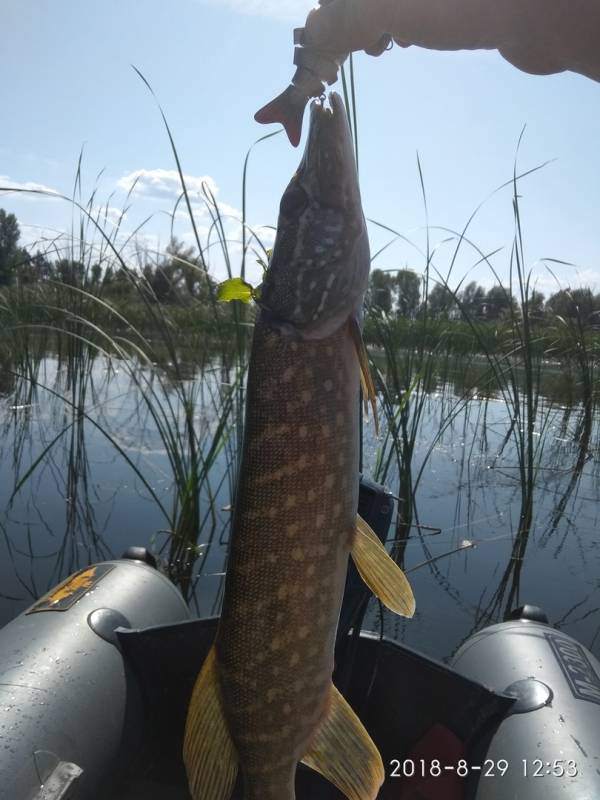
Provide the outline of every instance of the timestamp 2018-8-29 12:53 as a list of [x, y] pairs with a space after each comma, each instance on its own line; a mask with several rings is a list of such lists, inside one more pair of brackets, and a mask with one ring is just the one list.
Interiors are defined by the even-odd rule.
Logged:
[[444, 763], [436, 759], [392, 759], [389, 764], [390, 769], [389, 777], [396, 778], [430, 777], [434, 778], [451, 773], [464, 778], [477, 774], [484, 778], [501, 778], [516, 770], [521, 777], [530, 778], [558, 777], [575, 778], [578, 774], [578, 766], [574, 760], [557, 759], [549, 761], [524, 758], [511, 763], [505, 759], [488, 759], [480, 764], [472, 764], [462, 759], [453, 764]]

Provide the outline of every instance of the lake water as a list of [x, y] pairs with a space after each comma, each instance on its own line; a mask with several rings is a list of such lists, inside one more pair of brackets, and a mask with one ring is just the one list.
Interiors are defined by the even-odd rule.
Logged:
[[[551, 621], [600, 656], [600, 532], [598, 526], [600, 484], [596, 419], [587, 453], [582, 457], [578, 441], [579, 409], [565, 409], [555, 400], [544, 405], [545, 426], [532, 525], [523, 560], [513, 558], [521, 497], [515, 447], [504, 439], [511, 423], [505, 403], [497, 397], [473, 398], [460, 407], [431, 451], [432, 441], [456, 398], [456, 387], [445, 383], [428, 394], [413, 459], [413, 476], [424, 465], [416, 496], [419, 528], [412, 526], [405, 550], [405, 564], [418, 602], [415, 618], [403, 621], [385, 613], [382, 621], [375, 602], [367, 615], [367, 625], [445, 660], [472, 631], [501, 618], [509, 608], [528, 602], [543, 607]], [[168, 552], [168, 523], [157, 502], [169, 510], [173, 499], [173, 465], [147, 401], [152, 386], [180, 422], [183, 414], [174, 385], [144, 370], [142, 383], [122, 364], [96, 359], [82, 393], [75, 397], [55, 358], [46, 358], [40, 369], [38, 389], [31, 395], [25, 386], [4, 379], [0, 397], [0, 624], [4, 624], [68, 574], [91, 562], [119, 556], [130, 544], [144, 545], [165, 557]], [[229, 528], [233, 462], [236, 428], [217, 455], [201, 497], [202, 530], [199, 553], [189, 590], [194, 611], [202, 616], [218, 612]], [[217, 369], [186, 378], [194, 389], [194, 422], [201, 442], [208, 448], [218, 424], [217, 411], [220, 387], [232, 379]], [[365, 473], [373, 473], [381, 443], [374, 438], [370, 421], [365, 427]], [[85, 416], [74, 414], [72, 405], [60, 399], [61, 394], [85, 410]], [[392, 471], [386, 479], [392, 491], [398, 493], [397, 478]], [[13, 497], [15, 486], [26, 475], [26, 479]]]

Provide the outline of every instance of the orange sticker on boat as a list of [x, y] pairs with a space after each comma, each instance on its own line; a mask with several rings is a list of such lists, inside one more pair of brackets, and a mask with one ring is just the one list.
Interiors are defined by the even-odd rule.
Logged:
[[110, 564], [100, 564], [82, 570], [69, 577], [61, 584], [34, 604], [25, 614], [29, 614], [44, 611], [66, 611], [93, 588], [97, 585], [100, 580], [115, 567]]

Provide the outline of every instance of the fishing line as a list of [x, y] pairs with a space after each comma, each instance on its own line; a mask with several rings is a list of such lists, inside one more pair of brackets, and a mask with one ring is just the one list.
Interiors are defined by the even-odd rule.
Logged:
[[363, 397], [362, 386], [359, 390], [359, 396], [358, 400], [359, 404], [359, 473], [362, 474], [363, 470], [363, 432], [364, 428], [363, 419], [363, 404], [364, 400]]
[[408, 574], [456, 553], [475, 549], [486, 543], [507, 540], [513, 538], [513, 533], [503, 534], [485, 539], [479, 540], [465, 540], [466, 543], [461, 545], [454, 549], [445, 552], [437, 556], [434, 556], [408, 569], [404, 570], [405, 574]]
[[365, 704], [367, 704], [372, 693], [379, 667], [381, 652], [381, 645], [384, 639], [384, 607], [381, 601], [377, 597], [377, 601], [379, 608], [379, 631], [378, 646], [377, 646], [375, 659], [372, 670], [371, 677], [365, 696]]

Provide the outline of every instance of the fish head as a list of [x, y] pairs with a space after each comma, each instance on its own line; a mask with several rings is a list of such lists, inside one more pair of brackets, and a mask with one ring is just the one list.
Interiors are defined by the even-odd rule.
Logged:
[[352, 315], [359, 315], [367, 285], [370, 261], [368, 239], [361, 201], [351, 133], [346, 111], [339, 94], [331, 93], [328, 106], [316, 100], [311, 106], [310, 129], [303, 158], [281, 199], [276, 239], [270, 263], [261, 290], [260, 304], [274, 327], [301, 338], [324, 338], [336, 330]]
[[[313, 46], [307, 40], [305, 28], [296, 28], [294, 32], [294, 63], [297, 68], [288, 87], [279, 95], [256, 112], [255, 120], [262, 124], [281, 122], [292, 145], [296, 147], [300, 142], [305, 108], [310, 98], [323, 96], [325, 92], [325, 85], [331, 85], [337, 81], [340, 67], [349, 56], [349, 52], [337, 53], [325, 52]], [[392, 37], [388, 34], [383, 34], [373, 45], [364, 50], [369, 54], [377, 57], [392, 45]], [[320, 0], [320, 5], [324, 5], [332, 0]], [[316, 9], [309, 13], [308, 22]]]

